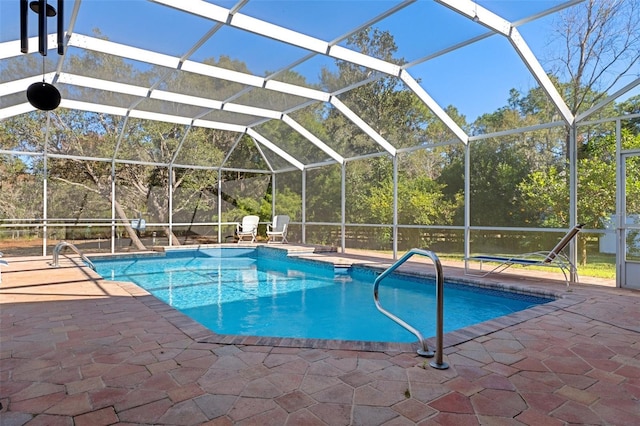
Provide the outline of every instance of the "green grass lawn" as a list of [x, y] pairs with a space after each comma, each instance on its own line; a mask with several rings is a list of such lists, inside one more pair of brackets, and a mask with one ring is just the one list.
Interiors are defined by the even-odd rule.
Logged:
[[615, 260], [615, 255], [596, 253], [588, 255], [586, 265], [578, 265], [578, 273], [579, 275], [603, 278], [615, 278], [616, 271]]

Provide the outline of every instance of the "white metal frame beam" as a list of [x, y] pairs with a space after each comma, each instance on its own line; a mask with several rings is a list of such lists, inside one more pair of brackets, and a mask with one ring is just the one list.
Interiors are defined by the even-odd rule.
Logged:
[[331, 96], [330, 103], [357, 126], [366, 134], [379, 144], [382, 148], [393, 156], [395, 156], [397, 152], [396, 148], [391, 144], [377, 132], [335, 96]]
[[606, 98], [601, 101], [587, 110], [581, 113], [576, 116], [576, 122], [578, 123], [582, 121], [608, 104], [624, 94], [628, 92], [634, 88], [640, 85], [640, 77], [633, 81]]
[[[199, 0], [151, 0], [151, 1], [215, 21], [220, 25], [226, 25], [306, 49], [311, 52], [350, 62], [398, 78], [466, 145], [470, 138], [428, 94], [408, 72], [406, 65], [402, 67], [340, 46], [334, 41], [321, 40], [238, 12], [244, 2], [230, 9]], [[335, 97], [326, 92], [277, 81], [270, 77], [261, 77], [187, 60], [190, 54], [176, 57], [75, 33], [67, 34], [67, 45], [117, 56], [230, 81], [256, 88], [263, 88], [287, 94], [304, 97], [314, 101], [329, 102], [392, 155], [396, 155], [396, 149]], [[490, 29], [494, 33], [507, 37], [530, 71], [557, 107], [566, 122], [573, 123], [574, 118], [535, 57], [513, 24], [470, 0], [435, 0], [439, 3], [469, 18]], [[147, 88], [55, 72], [53, 78], [60, 82], [130, 94], [136, 96], [176, 102], [272, 119], [283, 119], [287, 113], [157, 90], [153, 87]], [[134, 117], [238, 132], [246, 127], [231, 124], [206, 121], [195, 117], [185, 117], [135, 110], [136, 103], [128, 108], [101, 106], [90, 110]], [[308, 131], [296, 123], [299, 132], [335, 160], [341, 162], [346, 160], [321, 141], [309, 137]], [[0, 43], [0, 58], [18, 55], [18, 41]], [[0, 119], [24, 112], [29, 104], [21, 104], [0, 110]], [[69, 108], [76, 105], [84, 109], [93, 104], [66, 100], [61, 105]], [[416, 0], [406, 0], [392, 8], [387, 13], [404, 8]], [[50, 45], [55, 48], [55, 34], [51, 34]], [[5, 85], [0, 85], [0, 90], [15, 90]], [[28, 42], [36, 43], [38, 39], [34, 37]], [[567, 3], [573, 4], [583, 0], [574, 0]]]
[[128, 59], [160, 66], [172, 69], [180, 69], [184, 71], [250, 86], [269, 89], [279, 92], [326, 102], [331, 94], [325, 92], [273, 80], [268, 81], [263, 77], [222, 68], [189, 60], [184, 61], [180, 58], [130, 46], [75, 33], [69, 39], [68, 46], [91, 50]]
[[[331, 43], [254, 18], [238, 13], [234, 13], [220, 6], [211, 7], [212, 5], [201, 0], [151, 0], [151, 1], [222, 23], [295, 46], [299, 47], [337, 59], [346, 61], [389, 75], [401, 78], [432, 111], [438, 117], [445, 123], [464, 144], [468, 136], [462, 130], [408, 73], [398, 65], [363, 54]], [[274, 80], [266, 80], [264, 87], [282, 91], [286, 90], [285, 84]], [[305, 89], [294, 85], [299, 90]], [[315, 99], [325, 101], [329, 99]], [[313, 96], [299, 95], [309, 97]]]
[[509, 37], [510, 42], [541, 87], [554, 104], [567, 124], [573, 125], [575, 118], [562, 97], [559, 93], [533, 53], [516, 28], [512, 27]]
[[[238, 104], [228, 103], [201, 97], [186, 95], [178, 93], [160, 90], [150, 90], [144, 87], [64, 73], [58, 75], [58, 82], [60, 83], [135, 96], [161, 100], [206, 108], [213, 110], [223, 110], [241, 114], [273, 119], [279, 119], [283, 116], [282, 112]], [[25, 87], [35, 82], [42, 81], [43, 76], [35, 76], [0, 84], [0, 96], [23, 92]], [[51, 82], [56, 74], [52, 72], [44, 75], [44, 81]], [[177, 121], [185, 118], [176, 116]]]
[[199, 0], [151, 0], [151, 1], [209, 19], [240, 29], [315, 52], [351, 62], [369, 68], [393, 75], [398, 75], [400, 69], [398, 65], [394, 64], [336, 45], [331, 45], [329, 42], [258, 19], [239, 13], [233, 13], [228, 9]]
[[574, 117], [535, 56], [514, 25], [510, 22], [471, 0], [435, 0], [439, 3], [464, 16], [465, 16], [497, 33], [507, 37], [510, 42], [531, 73], [554, 104], [566, 123], [570, 125], [574, 123]]
[[[19, 56], [23, 56], [20, 50], [20, 40], [11, 41], [0, 43], [0, 60]], [[47, 42], [48, 50], [53, 50], [57, 49], [57, 34], [49, 34], [47, 38]], [[32, 52], [33, 51], [38, 52], [38, 37], [31, 37], [28, 39], [28, 43], [29, 51]]]
[[401, 79], [422, 101], [455, 135], [459, 140], [467, 145], [469, 137], [437, 103], [431, 97], [422, 87], [406, 70], [402, 70], [400, 77]]
[[[405, 70], [401, 70], [399, 66], [325, 41], [314, 38], [198, 0], [182, 1], [162, 0], [156, 2], [242, 29], [338, 59], [348, 61], [387, 74], [400, 77], [418, 96], [456, 135], [460, 140], [466, 143], [467, 136]], [[330, 101], [331, 95], [321, 91], [183, 59], [75, 33], [69, 37], [68, 46], [82, 48], [161, 66], [195, 73], [247, 85], [326, 102]], [[185, 103], [215, 109], [220, 109], [276, 119], [281, 117], [275, 112], [268, 113], [245, 106], [233, 104], [225, 104], [221, 101], [201, 100], [195, 97], [118, 83], [100, 82], [101, 88], [131, 95]], [[335, 107], [346, 112], [347, 117], [394, 156], [395, 149], [376, 133], [362, 120], [341, 104]], [[67, 83], [94, 87], [98, 85], [96, 79], [78, 76], [71, 78], [60, 75], [59, 81]], [[169, 116], [171, 122], [183, 123], [186, 118]], [[146, 112], [135, 112], [132, 116], [148, 116]], [[133, 105], [131, 111], [136, 111]]]
[[281, 120], [288, 125], [293, 129], [318, 148], [337, 162], [343, 165], [344, 161], [344, 158], [318, 138], [297, 122], [288, 115], [284, 115]]
[[254, 130], [250, 128], [246, 128], [246, 133], [255, 140], [263, 145], [298, 169], [303, 171], [306, 166], [292, 156], [287, 153], [265, 137]]

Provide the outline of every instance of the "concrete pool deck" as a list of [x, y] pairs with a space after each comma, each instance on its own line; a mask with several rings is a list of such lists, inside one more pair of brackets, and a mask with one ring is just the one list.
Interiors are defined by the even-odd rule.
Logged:
[[[640, 292], [613, 288], [610, 281], [582, 279], [582, 284], [567, 288], [557, 274], [537, 271], [493, 276], [484, 281], [514, 288], [524, 287], [562, 296], [554, 303], [445, 335], [445, 360], [451, 367], [446, 370], [431, 369], [408, 345], [373, 347], [353, 342], [315, 343], [250, 337], [217, 336], [132, 284], [104, 281], [88, 268], [76, 266], [77, 259], [63, 257], [59, 269], [49, 267], [50, 258], [5, 258], [0, 291], [0, 425], [206, 424], [211, 425], [474, 425], [478, 424], [519, 425], [593, 424], [640, 425]], [[362, 253], [305, 254], [309, 258], [341, 264], [360, 263], [388, 265], [391, 260]], [[445, 262], [445, 277], [464, 276], [459, 264]], [[409, 268], [425, 269], [421, 263], [410, 263]]]

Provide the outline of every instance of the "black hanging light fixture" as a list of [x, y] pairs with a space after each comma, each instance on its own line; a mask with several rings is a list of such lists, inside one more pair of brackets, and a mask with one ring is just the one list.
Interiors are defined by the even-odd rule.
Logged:
[[[34, 0], [29, 3], [29, 6], [31, 10], [38, 14], [40, 11], [40, 1], [38, 0]], [[56, 10], [45, 2], [46, 6], [46, 15], [47, 17], [51, 17], [56, 16]]]
[[47, 54], [47, 18], [52, 17], [57, 15], [57, 39], [58, 47], [57, 51], [59, 55], [64, 55], [64, 32], [63, 28], [64, 24], [63, 10], [64, 0], [57, 0], [58, 11], [52, 5], [47, 4], [47, 0], [34, 0], [29, 3], [28, 0], [20, 0], [20, 26], [21, 52], [26, 54], [29, 53], [28, 44], [28, 10], [29, 8], [38, 15], [38, 50], [42, 57], [43, 67], [43, 81], [34, 83], [29, 86], [26, 93], [27, 98], [31, 105], [41, 110], [48, 111], [53, 110], [58, 107], [61, 101], [61, 95], [57, 88], [51, 84], [44, 81], [44, 58]]

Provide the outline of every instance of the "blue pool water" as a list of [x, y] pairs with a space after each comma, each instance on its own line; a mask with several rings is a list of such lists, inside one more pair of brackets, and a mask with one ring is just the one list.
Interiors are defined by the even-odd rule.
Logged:
[[[104, 279], [133, 282], [216, 333], [223, 334], [395, 342], [415, 342], [416, 337], [379, 312], [373, 302], [373, 285], [375, 274], [364, 269], [346, 273], [335, 273], [333, 267], [316, 266], [311, 263], [260, 255], [260, 249], [212, 249], [208, 250], [177, 250], [161, 257], [143, 257], [114, 260], [93, 260], [98, 272]], [[551, 301], [533, 296], [491, 290], [445, 282], [444, 332], [451, 331]], [[434, 282], [410, 277], [391, 275], [380, 283], [379, 299], [384, 307], [418, 329], [426, 337], [435, 335], [436, 304]]]

